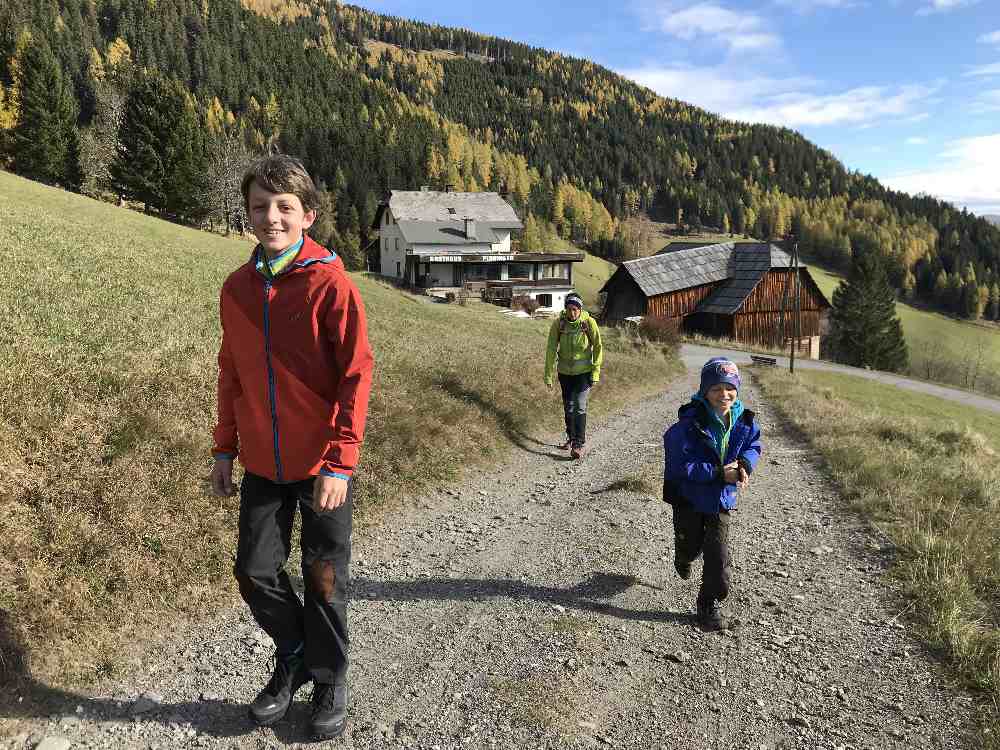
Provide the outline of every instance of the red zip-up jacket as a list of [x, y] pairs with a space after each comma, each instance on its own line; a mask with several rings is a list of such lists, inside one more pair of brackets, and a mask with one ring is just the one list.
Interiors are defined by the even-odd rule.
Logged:
[[373, 358], [367, 335], [366, 317], [360, 295], [340, 259], [307, 236], [294, 263], [273, 279], [266, 279], [256, 268], [257, 254], [225, 280], [219, 300], [223, 335], [219, 354], [218, 411], [213, 453], [217, 457], [238, 458], [247, 471], [283, 484], [322, 474], [350, 478], [358, 462], [372, 380]]

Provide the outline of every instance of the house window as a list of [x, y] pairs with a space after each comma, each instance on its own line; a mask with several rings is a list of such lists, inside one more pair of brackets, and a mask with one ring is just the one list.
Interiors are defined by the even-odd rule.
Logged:
[[483, 263], [477, 264], [473, 263], [464, 265], [464, 278], [468, 281], [500, 280], [500, 263]]
[[395, 238], [395, 249], [397, 252], [400, 248], [399, 247], [399, 238]]
[[528, 263], [510, 263], [508, 266], [508, 279], [523, 279], [527, 280], [532, 278], [532, 265]]
[[536, 299], [540, 306], [545, 307], [552, 307], [553, 298], [551, 294], [538, 294]]
[[402, 276], [401, 269], [401, 263], [397, 261], [396, 266], [396, 271], [397, 277], [398, 277]]
[[546, 264], [540, 264], [539, 270], [541, 278], [551, 278], [568, 279], [569, 275], [569, 264], [563, 263], [548, 263]]

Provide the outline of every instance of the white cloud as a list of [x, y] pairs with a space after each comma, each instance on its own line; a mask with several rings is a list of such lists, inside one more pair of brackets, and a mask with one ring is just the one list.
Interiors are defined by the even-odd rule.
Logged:
[[804, 13], [820, 8], [848, 8], [855, 7], [859, 4], [858, 0], [774, 0], [777, 4], [785, 7], [789, 7]]
[[984, 77], [1000, 75], [1000, 62], [978, 67], [976, 67], [964, 73], [964, 76], [969, 77]]
[[928, 143], [928, 139], [925, 137], [914, 136], [906, 139], [905, 143], [908, 145], [924, 145]]
[[710, 38], [736, 52], [755, 51], [781, 47], [781, 38], [768, 30], [762, 18], [752, 13], [731, 10], [716, 2], [697, 2], [684, 8], [675, 4], [661, 5], [645, 11], [653, 17], [652, 27], [686, 41], [692, 41], [698, 38]]
[[892, 188], [914, 194], [926, 193], [967, 208], [978, 214], [1000, 212], [1000, 133], [991, 135], [959, 140], [949, 144], [947, 150], [938, 156], [938, 165], [928, 170], [885, 178], [883, 182]]
[[1000, 30], [991, 33], [985, 34], [979, 37], [978, 40], [980, 43], [993, 44], [1000, 44]]
[[986, 114], [1000, 111], [1000, 88], [981, 92], [973, 103], [971, 110], [974, 114]]
[[936, 13], [946, 12], [960, 8], [977, 4], [981, 0], [930, 0], [930, 4], [918, 10], [918, 15], [928, 15]]
[[917, 111], [921, 105], [926, 104], [941, 86], [911, 85], [893, 88], [872, 86], [852, 89], [841, 93], [816, 93], [821, 83], [812, 79], [799, 77], [779, 78], [744, 73], [733, 66], [700, 68], [675, 66], [669, 67], [650, 66], [646, 68], [620, 71], [624, 75], [664, 96], [680, 99], [732, 119], [791, 127], [840, 125], [871, 126], [883, 121], [906, 119], [915, 121], [927, 118], [927, 113]]

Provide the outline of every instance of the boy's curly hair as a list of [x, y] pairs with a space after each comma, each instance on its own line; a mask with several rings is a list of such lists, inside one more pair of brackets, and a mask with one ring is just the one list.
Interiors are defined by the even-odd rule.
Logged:
[[313, 181], [303, 164], [297, 157], [281, 154], [274, 154], [257, 159], [249, 165], [242, 179], [241, 190], [245, 207], [249, 215], [248, 197], [251, 184], [255, 182], [262, 188], [274, 193], [290, 193], [297, 196], [306, 212], [319, 208], [319, 194]]

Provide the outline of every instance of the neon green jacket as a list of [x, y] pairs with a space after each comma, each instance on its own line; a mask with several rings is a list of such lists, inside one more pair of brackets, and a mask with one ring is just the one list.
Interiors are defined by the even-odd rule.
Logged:
[[[596, 322], [586, 311], [582, 311], [579, 319], [573, 322], [568, 317], [564, 310], [551, 326], [547, 345], [544, 380], [546, 384], [552, 385], [557, 355], [558, 355], [558, 373], [572, 376], [591, 371], [593, 383], [599, 382], [603, 357], [603, 350], [600, 330]], [[588, 338], [585, 328], [591, 333]]]

